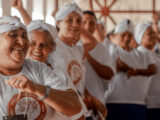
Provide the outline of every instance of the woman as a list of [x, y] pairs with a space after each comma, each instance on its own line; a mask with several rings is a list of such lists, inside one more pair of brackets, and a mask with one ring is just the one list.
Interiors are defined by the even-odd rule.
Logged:
[[[80, 39], [80, 34], [85, 34], [84, 31], [83, 29], [82, 31], [82, 13], [79, 7], [74, 3], [71, 3], [64, 6], [60, 9], [56, 15], [56, 24], [59, 29], [59, 33], [60, 41], [57, 42], [57, 46], [60, 46], [56, 49], [57, 51], [55, 55], [54, 53], [55, 58], [62, 59], [60, 58], [65, 58], [65, 61], [59, 61], [59, 66], [63, 63], [63, 67], [66, 72], [68, 72], [69, 75], [74, 84], [81, 95], [84, 99], [85, 103], [89, 106], [86, 107], [97, 110], [98, 111], [102, 112], [103, 115], [106, 116], [106, 112], [105, 108], [101, 105], [100, 101], [95, 98], [89, 94], [89, 93], [85, 87], [85, 67], [83, 57], [84, 54], [83, 47], [77, 47], [76, 45], [77, 43]], [[89, 44], [85, 46], [85, 52], [91, 49], [92, 45], [91, 43], [87, 43]], [[69, 53], [65, 53], [60, 49], [63, 48]], [[58, 63], [58, 60], [56, 60], [57, 61]], [[61, 53], [61, 57], [60, 55]]]
[[[57, 69], [53, 66], [54, 58], [50, 54], [55, 52], [56, 45], [55, 40], [58, 39], [58, 35], [56, 29], [52, 26], [42, 21], [38, 20], [37, 21], [33, 21], [27, 26], [30, 39], [29, 46], [28, 54], [27, 56], [31, 59], [39, 61], [45, 63], [50, 67], [53, 69]], [[74, 119], [80, 119], [80, 117], [83, 117], [84, 112], [86, 108], [85, 107], [84, 103], [83, 103], [80, 98], [80, 101], [83, 106], [83, 108], [81, 112], [75, 116], [72, 116], [72, 118], [70, 118], [66, 116], [62, 115], [59, 116], [59, 119], [65, 119], [63, 120]], [[63, 79], [67, 79], [66, 84], [71, 87], [74, 88], [74, 87], [71, 81], [67, 76], [65, 72], [57, 71], [55, 71], [59, 74], [65, 78]]]
[[20, 21], [19, 19], [9, 16], [5, 16], [0, 19], [0, 30], [1, 28], [0, 37], [0, 58], [1, 56], [0, 64], [0, 68], [1, 88], [0, 107], [1, 109], [0, 116], [2, 120], [3, 118], [7, 119], [7, 116], [12, 117], [14, 119], [22, 117], [21, 120], [27, 114], [28, 120], [38, 119], [42, 119], [47, 120], [52, 119], [52, 115], [54, 115], [54, 110], [61, 112], [66, 115], [71, 116], [78, 113], [81, 109], [81, 105], [78, 98], [77, 94], [73, 90], [66, 86], [65, 80], [61, 77], [54, 71], [53, 71], [44, 64], [43, 63], [35, 62], [25, 58], [27, 53], [28, 47], [28, 42], [27, 33], [24, 25]]
[[147, 120], [156, 120], [160, 119], [159, 115], [160, 109], [160, 103], [159, 94], [160, 96], [159, 87], [160, 70], [160, 56], [156, 53], [155, 53], [154, 49], [157, 42], [156, 40], [156, 36], [154, 31], [150, 23], [148, 22], [144, 22], [140, 24], [139, 25], [139, 26], [142, 25], [146, 27], [143, 27], [141, 31], [145, 31], [143, 32], [143, 36], [144, 40], [143, 38], [139, 43], [144, 44], [145, 49], [143, 50], [148, 51], [150, 51], [153, 55], [154, 60], [155, 58], [157, 69], [157, 73], [154, 75], [150, 77], [150, 83], [147, 96]]
[[[116, 26], [115, 31], [116, 35], [115, 36], [117, 43], [115, 43], [121, 47], [122, 48], [116, 47], [110, 51], [114, 58], [117, 70], [117, 73], [109, 87], [109, 89], [106, 94], [108, 111], [108, 116], [107, 120], [115, 120], [119, 119], [128, 120], [145, 120], [146, 118], [146, 99], [147, 91], [149, 83], [149, 76], [150, 76], [156, 73], [156, 68], [154, 59], [152, 59], [152, 54], [149, 52], [143, 51], [144, 45], [145, 44], [141, 44], [141, 46], [136, 51], [135, 49], [131, 50], [129, 46], [130, 40], [132, 39], [133, 35], [133, 26], [131, 22], [127, 19], [125, 19]], [[137, 35], [141, 36], [142, 31], [138, 31], [136, 27]], [[139, 38], [137, 39], [143, 39], [141, 38], [143, 37]]]
[[[51, 56], [51, 52], [53, 54], [55, 51], [56, 47], [56, 43], [55, 43], [58, 38], [59, 41], [57, 30], [52, 26], [40, 20], [32, 21], [26, 10], [23, 7], [22, 2], [21, 0], [17, 1], [15, 1], [17, 0], [13, 1], [13, 6], [18, 9], [22, 16], [26, 24], [28, 25], [27, 28], [29, 36], [29, 48], [28, 52], [27, 57], [33, 60], [36, 60], [44, 63], [48, 65], [50, 68], [55, 69], [56, 69], [54, 65], [52, 64], [55, 62], [54, 57]], [[74, 119], [82, 120], [83, 119], [83, 115], [86, 110], [86, 108], [81, 98], [79, 98], [82, 106], [82, 109], [80, 113], [74, 116], [70, 117], [65, 116], [59, 113], [56, 114], [58, 114], [55, 119], [59, 119], [63, 120]], [[58, 71], [56, 70], [57, 73], [66, 80], [66, 84], [72, 88], [75, 89], [72, 82], [68, 77], [66, 73], [67, 72]]]

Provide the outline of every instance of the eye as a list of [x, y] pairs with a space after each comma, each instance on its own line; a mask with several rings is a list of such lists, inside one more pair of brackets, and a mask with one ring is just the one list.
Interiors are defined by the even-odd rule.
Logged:
[[11, 33], [10, 32], [9, 37], [14, 38], [16, 38], [18, 36], [17, 33]]
[[27, 39], [28, 38], [26, 33], [23, 33], [22, 36], [22, 38]]
[[72, 23], [73, 19], [72, 21], [72, 18], [68, 18], [66, 21], [69, 23]]
[[81, 18], [78, 18], [77, 21], [77, 23], [81, 25], [82, 23], [82, 22]]
[[44, 48], [48, 47], [48, 44], [40, 44], [40, 47]]
[[92, 21], [91, 20], [90, 25], [94, 25], [96, 24]]

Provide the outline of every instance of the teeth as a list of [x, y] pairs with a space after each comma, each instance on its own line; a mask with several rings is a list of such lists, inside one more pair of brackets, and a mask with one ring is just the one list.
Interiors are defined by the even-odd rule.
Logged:
[[34, 56], [42, 56], [42, 54], [39, 54], [33, 53]]
[[14, 48], [14, 50], [23, 51], [25, 49], [21, 48]]

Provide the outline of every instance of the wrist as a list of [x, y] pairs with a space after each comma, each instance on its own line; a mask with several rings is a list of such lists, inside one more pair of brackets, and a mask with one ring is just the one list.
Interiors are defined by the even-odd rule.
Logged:
[[37, 98], [42, 101], [44, 100], [49, 96], [51, 88], [50, 86], [46, 86], [44, 95], [40, 97]]

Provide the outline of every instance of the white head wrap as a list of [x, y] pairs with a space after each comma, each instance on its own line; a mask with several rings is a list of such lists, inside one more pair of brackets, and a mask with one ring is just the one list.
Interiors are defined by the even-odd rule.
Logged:
[[151, 27], [151, 23], [147, 21], [143, 22], [137, 25], [135, 29], [134, 36], [136, 41], [140, 46], [142, 38], [144, 34], [148, 27]]
[[[52, 38], [52, 42], [55, 46], [56, 44], [56, 40], [59, 40], [58, 33], [55, 27], [49, 24], [48, 24], [41, 20], [38, 20], [34, 21], [30, 22], [30, 23], [27, 27], [27, 29], [28, 33], [29, 33], [34, 30], [40, 29], [44, 29], [44, 30], [48, 31]], [[50, 53], [47, 58], [47, 62], [51, 64], [53, 61], [53, 59], [51, 53]], [[55, 49], [53, 49], [52, 53], [53, 53]]]
[[26, 30], [26, 28], [23, 23], [21, 23], [20, 19], [16, 17], [8, 16], [4, 16], [0, 18], [0, 34], [4, 33], [5, 32], [12, 31], [10, 30], [15, 30], [20, 28], [24, 28], [22, 29]]
[[74, 12], [78, 13], [81, 17], [82, 15], [82, 11], [81, 10], [75, 2], [72, 2], [72, 3], [65, 5], [58, 11], [55, 17], [56, 21], [58, 21], [62, 20], [71, 13]]
[[119, 33], [123, 33], [129, 31], [127, 32], [133, 33], [134, 31], [134, 26], [132, 22], [128, 19], [125, 19], [123, 20], [119, 23], [117, 24], [115, 28], [114, 33], [118, 34]]
[[49, 32], [49, 33], [52, 37], [52, 43], [55, 44], [55, 42], [58, 37], [58, 33], [55, 27], [49, 24], [48, 24], [41, 20], [35, 20], [37, 21], [32, 21], [27, 27], [27, 29], [28, 33], [29, 33], [34, 30], [40, 29], [41, 28]]

